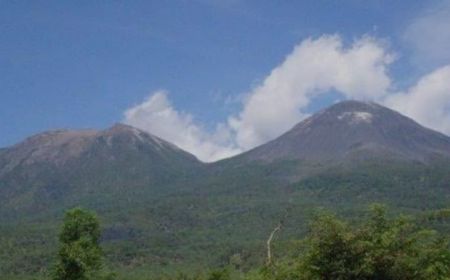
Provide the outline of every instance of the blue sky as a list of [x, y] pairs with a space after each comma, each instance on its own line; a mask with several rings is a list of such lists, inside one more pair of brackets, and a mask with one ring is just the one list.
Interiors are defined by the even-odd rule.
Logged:
[[[315, 1], [175, 0], [171, 1], [0, 1], [0, 147], [11, 145], [36, 132], [57, 128], [104, 128], [122, 120], [166, 138], [170, 138], [170, 132], [152, 131], [153, 123], [143, 124], [146, 119], [128, 119], [123, 113], [150, 99], [156, 91], [164, 90], [160, 97], [175, 115], [194, 127], [203, 138], [214, 139], [214, 145], [225, 146], [241, 151], [251, 147], [235, 143], [236, 130], [229, 122], [230, 117], [239, 116], [246, 104], [246, 99], [295, 48], [309, 38], [315, 40], [329, 34], [338, 36], [345, 49], [365, 36], [375, 38], [381, 49], [396, 58], [385, 64], [390, 80], [390, 87], [400, 94], [416, 84], [425, 75], [450, 63], [450, 57], [443, 50], [448, 49], [450, 27], [445, 19], [450, 7], [449, 1], [363, 1], [359, 0], [337, 1]], [[335, 102], [337, 98], [348, 98], [353, 96], [340, 94], [333, 84], [331, 89], [301, 105], [299, 119], [316, 110]], [[224, 140], [218, 136], [218, 125], [226, 126]], [[269, 140], [281, 131], [272, 130], [264, 140]], [[416, 112], [411, 113], [413, 105], [402, 110], [414, 117]], [[435, 49], [429, 49], [430, 40], [437, 40]], [[188, 150], [190, 146], [168, 139]], [[424, 119], [423, 124], [437, 121]], [[446, 132], [446, 126], [440, 130]]]

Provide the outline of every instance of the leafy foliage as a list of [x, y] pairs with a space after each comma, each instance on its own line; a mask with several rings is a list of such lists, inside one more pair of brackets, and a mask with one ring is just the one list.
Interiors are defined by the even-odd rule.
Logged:
[[58, 260], [53, 277], [54, 280], [81, 280], [94, 279], [93, 276], [101, 267], [102, 261], [102, 252], [99, 245], [100, 233], [100, 227], [97, 217], [92, 213], [80, 208], [76, 208], [66, 212], [64, 223], [59, 237], [60, 245], [58, 256]]
[[450, 279], [450, 253], [448, 239], [444, 238], [434, 231], [425, 229], [420, 229], [411, 218], [401, 216], [395, 219], [388, 219], [384, 208], [379, 205], [373, 205], [367, 220], [359, 226], [352, 226], [330, 214], [320, 214], [312, 224], [310, 232], [304, 241], [303, 254], [289, 266], [282, 264], [267, 269], [260, 274], [262, 278], [273, 279], [359, 279], [363, 280], [382, 279], [386, 280], [429, 279]]
[[[440, 219], [447, 216], [448, 210], [444, 209], [430, 213], [424, 213], [413, 217], [400, 215], [394, 218], [387, 214], [385, 206], [374, 204], [359, 222], [341, 219], [327, 211], [322, 210], [317, 213], [310, 224], [308, 232], [304, 238], [291, 241], [290, 246], [295, 252], [294, 256], [284, 247], [277, 247], [278, 253], [274, 263], [245, 271], [241, 269], [242, 262], [241, 255], [235, 254], [230, 257], [228, 265], [213, 270], [203, 267], [200, 271], [194, 272], [187, 270], [174, 274], [162, 274], [155, 276], [151, 271], [119, 272], [119, 279], [141, 280], [148, 279], [173, 280], [313, 280], [337, 279], [342, 280], [373, 280], [377, 279], [390, 280], [429, 279], [446, 280], [450, 279], [450, 245], [448, 237], [424, 226], [423, 219]], [[114, 279], [114, 275], [98, 273], [101, 266], [101, 251], [98, 245], [99, 236], [99, 225], [96, 217], [90, 212], [77, 208], [67, 212], [60, 235], [61, 247], [58, 255], [60, 259], [54, 279], [76, 280], [87, 279]], [[42, 279], [40, 278], [16, 278], [11, 279]]]
[[[27, 210], [19, 205], [31, 206], [25, 201], [12, 201], [19, 206], [5, 211], [0, 204], [0, 275], [5, 275], [5, 279], [13, 279], [22, 275], [45, 275], [49, 263], [55, 262], [58, 241], [55, 234], [65, 209], [78, 205], [96, 211], [102, 218], [102, 233], [100, 241], [105, 254], [105, 262], [116, 268], [119, 279], [145, 279], [162, 275], [174, 277], [179, 270], [194, 276], [210, 268], [226, 266], [231, 263], [238, 271], [250, 271], [265, 262], [265, 243], [271, 231], [284, 217], [283, 228], [276, 237], [273, 244], [274, 259], [299, 255], [294, 246], [297, 240], [308, 234], [308, 222], [314, 214], [315, 209], [324, 207], [342, 217], [347, 218], [349, 226], [365, 220], [364, 209], [373, 202], [380, 202], [388, 205], [394, 214], [403, 213], [418, 216], [417, 223], [445, 234], [450, 233], [450, 220], [445, 209], [450, 203], [450, 164], [422, 165], [410, 165], [389, 163], [360, 165], [356, 168], [337, 167], [314, 174], [314, 168], [292, 160], [268, 165], [248, 164], [241, 168], [218, 165], [207, 172], [192, 175], [172, 184], [134, 184], [131, 180], [119, 181], [115, 180], [116, 169], [109, 172], [110, 180], [98, 178], [94, 182], [80, 175], [72, 187], [80, 191], [66, 194], [63, 200], [46, 200], [52, 207]], [[309, 167], [308, 174], [293, 178], [289, 174], [298, 174]], [[29, 196], [30, 201], [41, 206], [39, 197]]]

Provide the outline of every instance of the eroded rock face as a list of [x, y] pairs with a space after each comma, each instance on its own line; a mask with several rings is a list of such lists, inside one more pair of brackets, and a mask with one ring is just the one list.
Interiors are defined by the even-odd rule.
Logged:
[[288, 159], [295, 159], [318, 162], [343, 161], [351, 159], [388, 158], [419, 161], [423, 162], [438, 157], [450, 157], [450, 138], [442, 134], [423, 127], [414, 121], [392, 110], [372, 102], [345, 101], [334, 105], [320, 112], [301, 122], [285, 134], [274, 140], [250, 151], [241, 156], [242, 159], [268, 161]]

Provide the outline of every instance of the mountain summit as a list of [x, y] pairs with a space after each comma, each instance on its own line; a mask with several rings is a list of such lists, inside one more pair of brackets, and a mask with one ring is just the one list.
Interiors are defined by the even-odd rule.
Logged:
[[105, 130], [56, 130], [44, 132], [30, 137], [11, 147], [0, 150], [0, 208], [23, 200], [28, 202], [19, 204], [34, 210], [38, 207], [48, 207], [56, 201], [66, 199], [76, 201], [80, 201], [82, 197], [98, 197], [107, 194], [121, 194], [147, 190], [165, 186], [170, 183], [185, 176], [203, 165], [195, 157], [172, 144], [150, 134], [130, 126], [122, 124], [117, 124]]
[[[19, 167], [24, 167], [39, 164], [43, 164], [58, 168], [75, 161], [82, 159], [86, 160], [98, 157], [106, 157], [113, 161], [118, 159], [119, 154], [126, 154], [128, 155], [140, 153], [144, 156], [151, 157], [160, 164], [170, 163], [170, 159], [177, 159], [177, 161], [184, 161], [188, 164], [197, 162], [197, 159], [192, 155], [180, 149], [174, 145], [150, 134], [133, 127], [119, 123], [103, 131], [92, 130], [69, 130], [63, 129], [48, 131], [29, 137], [22, 142], [4, 150], [0, 155], [0, 175], [10, 171]], [[135, 162], [131, 164], [137, 164], [140, 162]]]
[[363, 160], [376, 158], [383, 159], [408, 160], [424, 162], [441, 157], [450, 157], [450, 137], [424, 127], [397, 112], [372, 102], [343, 101], [319, 112], [299, 123], [286, 133], [272, 141], [243, 154], [241, 158], [248, 160], [266, 161], [285, 160], [300, 160], [316, 162], [338, 162], [348, 160]]

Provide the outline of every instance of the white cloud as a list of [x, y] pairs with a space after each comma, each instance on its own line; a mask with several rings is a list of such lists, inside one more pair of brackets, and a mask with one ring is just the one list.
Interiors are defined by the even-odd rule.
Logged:
[[365, 37], [355, 42], [349, 48], [345, 48], [340, 36], [323, 36], [315, 40], [308, 39], [298, 45], [282, 64], [275, 68], [259, 87], [250, 92], [242, 110], [238, 115], [229, 119], [230, 127], [235, 131], [237, 145], [245, 150], [254, 147], [280, 135], [306, 116], [305, 110], [310, 102], [314, 97], [334, 89], [342, 93], [346, 98], [368, 100], [379, 99], [386, 94], [390, 86], [391, 82], [386, 72], [387, 66], [393, 61], [393, 56], [387, 52], [381, 43], [373, 38]]
[[238, 149], [234, 148], [230, 145], [230, 134], [226, 126], [222, 125], [218, 125], [214, 133], [209, 133], [201, 126], [195, 123], [192, 116], [189, 114], [175, 110], [168, 99], [166, 91], [157, 91], [142, 103], [135, 106], [129, 109], [124, 113], [125, 117], [124, 122], [131, 125], [147, 131], [166, 140], [195, 155], [201, 160], [206, 161], [212, 161], [234, 155], [242, 151]]
[[429, 66], [442, 65], [446, 64], [450, 62], [450, 0], [443, 0], [426, 10], [418, 17], [414, 18], [405, 31], [404, 38], [409, 47], [411, 47], [414, 54], [414, 62], [419, 66], [428, 68]]
[[245, 95], [240, 112], [229, 117], [227, 123], [218, 124], [214, 132], [209, 132], [200, 124], [196, 122], [190, 114], [178, 111], [170, 103], [166, 92], [159, 90], [142, 103], [126, 110], [124, 122], [145, 130], [175, 144], [192, 153], [204, 161], [214, 161], [240, 153], [277, 137], [307, 116], [307, 107], [315, 97], [333, 90], [339, 91], [346, 99], [367, 100], [376, 101], [401, 112], [427, 126], [450, 134], [450, 66], [442, 67], [418, 80], [416, 85], [403, 92], [396, 92], [391, 88], [392, 81], [388, 73], [388, 68], [393, 59], [393, 55], [385, 45], [377, 39], [365, 36], [346, 47], [339, 36], [334, 35], [305, 40], [294, 48], [293, 52], [256, 87]]
[[414, 119], [425, 126], [450, 135], [450, 66], [445, 66], [421, 78], [418, 83], [406, 92], [393, 94], [387, 97], [383, 103], [387, 106], [404, 114]]
[[247, 94], [247, 98], [243, 102], [243, 109], [239, 114], [230, 117], [227, 124], [219, 124], [214, 133], [209, 133], [200, 125], [195, 123], [191, 115], [176, 110], [170, 103], [165, 92], [161, 91], [155, 93], [142, 103], [125, 111], [125, 123], [138, 127], [169, 141], [190, 152], [205, 161], [212, 161], [233, 155], [254, 147], [280, 135], [306, 116], [305, 109], [313, 97], [333, 89], [340, 91], [348, 98], [373, 99], [384, 96], [391, 84], [386, 72], [386, 66], [393, 60], [379, 41], [369, 37], [364, 37], [354, 42], [350, 47], [346, 48], [339, 36], [323, 36], [317, 39], [308, 39], [298, 45], [290, 55], [263, 80], [262, 84]]

